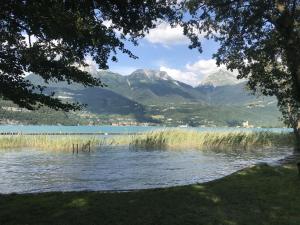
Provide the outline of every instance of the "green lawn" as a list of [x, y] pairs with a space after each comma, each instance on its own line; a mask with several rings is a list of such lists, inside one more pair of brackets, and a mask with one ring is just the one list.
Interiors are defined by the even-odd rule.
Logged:
[[272, 167], [261, 165], [240, 171], [222, 179], [203, 184], [199, 184], [179, 187], [123, 193], [79, 192], [57, 193], [0, 195], [0, 225], [11, 224], [57, 224], [61, 225], [74, 224], [110, 224], [124, 224], [133, 225], [137, 224], [154, 225], [166, 224], [173, 225], [202, 224], [207, 225], [214, 224], [219, 225], [223, 224], [256, 225], [261, 224], [300, 225], [300, 178], [295, 167]]

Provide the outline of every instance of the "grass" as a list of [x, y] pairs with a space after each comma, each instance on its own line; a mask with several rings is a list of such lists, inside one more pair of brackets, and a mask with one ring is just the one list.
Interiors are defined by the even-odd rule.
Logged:
[[188, 130], [183, 130], [175, 129], [173, 130], [166, 130], [149, 132], [144, 134], [131, 137], [130, 144], [134, 148], [157, 149], [172, 149], [179, 148], [184, 149], [188, 148], [199, 149], [213, 149], [224, 150], [233, 148], [236, 149], [244, 149], [270, 147], [278, 147], [293, 146], [294, 140], [293, 134], [289, 133], [256, 132], [229, 132], [225, 131], [215, 132], [203, 132]]
[[61, 135], [54, 136], [52, 135], [49, 136], [47, 135], [14, 135], [8, 136], [4, 136], [0, 136], [0, 148], [4, 149], [11, 148], [24, 148], [28, 147], [45, 149], [58, 150], [72, 150], [74, 144], [78, 144], [79, 148], [86, 143], [90, 142], [92, 146], [104, 144], [104, 140], [93, 136], [68, 135], [59, 136]]
[[82, 145], [90, 142], [92, 147], [106, 145], [114, 146], [123, 145], [128, 145], [133, 148], [150, 149], [203, 149], [215, 150], [248, 149], [271, 147], [281, 147], [292, 146], [294, 142], [294, 136], [290, 133], [254, 132], [229, 132], [225, 131], [215, 132], [203, 132], [190, 130], [170, 129], [166, 129], [167, 130], [154, 131], [136, 135], [126, 135], [106, 138], [97, 136], [73, 135], [59, 135], [55, 136], [39, 135], [22, 135], [0, 136], [0, 149], [15, 148], [21, 148], [28, 147], [55, 150], [72, 150], [74, 144], [78, 144], [80, 149]]
[[206, 183], [171, 188], [119, 193], [87, 192], [64, 192], [29, 194], [20, 194], [0, 195], [0, 225], [31, 225], [74, 224], [79, 225], [83, 224], [122, 225], [158, 225], [194, 224], [215, 225], [294, 225], [300, 224], [300, 178], [295, 167], [272, 167], [264, 165], [260, 165], [242, 170], [224, 178]]

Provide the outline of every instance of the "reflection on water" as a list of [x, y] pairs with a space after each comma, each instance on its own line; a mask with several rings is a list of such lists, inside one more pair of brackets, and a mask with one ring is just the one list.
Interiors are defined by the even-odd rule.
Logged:
[[136, 151], [130, 150], [125, 147], [99, 149], [90, 153], [82, 153], [73, 155], [67, 152], [50, 152], [26, 149], [21, 151], [1, 151], [0, 158], [0, 193], [23, 192], [71, 191], [88, 190], [117, 190], [140, 189], [173, 186], [207, 181], [219, 178], [240, 169], [259, 162], [266, 162], [271, 163], [283, 158], [291, 153], [291, 149], [264, 150], [259, 152], [237, 153], [226, 154], [222, 153], [204, 152], [194, 150], [182, 151]]

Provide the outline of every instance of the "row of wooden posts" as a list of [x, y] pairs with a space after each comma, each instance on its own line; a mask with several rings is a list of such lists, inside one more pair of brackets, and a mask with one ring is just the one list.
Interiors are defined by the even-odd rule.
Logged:
[[[81, 151], [86, 152], [90, 152], [91, 150], [91, 143], [90, 141], [87, 143], [82, 145], [81, 150]], [[79, 145], [77, 142], [76, 146], [73, 142], [73, 151], [72, 151], [74, 155], [75, 153], [78, 154], [79, 152]]]

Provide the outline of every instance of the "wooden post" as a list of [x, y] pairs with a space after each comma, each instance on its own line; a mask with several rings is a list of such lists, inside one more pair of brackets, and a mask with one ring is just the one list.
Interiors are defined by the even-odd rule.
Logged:
[[298, 172], [299, 177], [300, 175], [300, 162], [298, 162], [297, 164]]
[[76, 144], [76, 145], [77, 155], [78, 153], [78, 144]]
[[90, 146], [90, 140], [88, 144], [89, 149], [89, 153], [91, 149]]
[[73, 152], [72, 150], [73, 154], [76, 152], [75, 151], [75, 147], [73, 142], [72, 147]]

